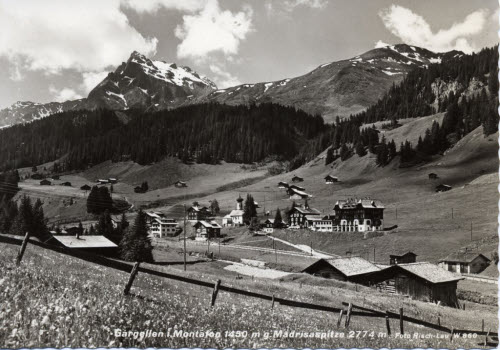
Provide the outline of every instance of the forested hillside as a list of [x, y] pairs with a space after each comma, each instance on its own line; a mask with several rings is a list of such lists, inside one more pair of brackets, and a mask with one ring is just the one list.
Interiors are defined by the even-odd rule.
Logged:
[[65, 170], [77, 170], [109, 160], [131, 159], [140, 164], [147, 164], [158, 161], [167, 156], [175, 156], [187, 163], [192, 162], [215, 164], [223, 160], [229, 162], [249, 163], [263, 160], [273, 155], [276, 159], [291, 160], [311, 148], [310, 143], [315, 140], [312, 151], [319, 152], [327, 146], [318, 144], [321, 135], [328, 131], [329, 127], [325, 125], [321, 116], [312, 116], [293, 108], [270, 104], [246, 106], [230, 106], [211, 103], [151, 113], [143, 113], [136, 111], [130, 111], [126, 114], [106, 110], [84, 111], [69, 111], [27, 124], [14, 126], [0, 131], [0, 164], [6, 169], [37, 165], [60, 159], [59, 168]]
[[[368, 150], [377, 154], [378, 165], [385, 165], [396, 155], [398, 147], [403, 162], [412, 161], [415, 157], [419, 158], [443, 152], [481, 124], [484, 128], [484, 134], [489, 135], [498, 131], [498, 47], [484, 49], [476, 54], [466, 55], [448, 61], [444, 64], [432, 64], [425, 68], [418, 68], [410, 72], [399, 85], [394, 85], [387, 94], [374, 105], [363, 112], [344, 120], [337, 118], [336, 128], [332, 129], [331, 146], [327, 158], [327, 164], [339, 155], [344, 160], [355, 152], [362, 157]], [[379, 139], [378, 131], [371, 128], [359, 129], [362, 125], [387, 120], [386, 128], [398, 128], [398, 119], [421, 117], [439, 112], [446, 112], [442, 125], [434, 123], [415, 146], [407, 142], [398, 146], [384, 139]]]

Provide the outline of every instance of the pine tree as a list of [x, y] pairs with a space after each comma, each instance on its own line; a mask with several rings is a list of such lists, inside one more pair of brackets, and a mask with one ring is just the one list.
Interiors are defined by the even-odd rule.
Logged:
[[325, 165], [327, 165], [333, 162], [335, 158], [334, 155], [334, 151], [333, 147], [329, 147], [331, 148], [328, 148], [327, 153], [325, 159]]
[[128, 261], [141, 262], [152, 262], [153, 258], [152, 251], [153, 249], [149, 235], [146, 220], [146, 214], [140, 209], [135, 219], [133, 226], [127, 230], [120, 242], [120, 252], [121, 258]]
[[112, 220], [109, 210], [107, 210], [101, 214], [99, 218], [99, 220], [97, 224], [97, 234], [105, 237], [109, 239], [113, 236], [115, 232], [113, 227]]
[[30, 198], [26, 196], [23, 196], [20, 204], [18, 210], [18, 214], [14, 220], [11, 227], [11, 234], [18, 235], [24, 235], [28, 232], [33, 233], [33, 209]]
[[283, 225], [283, 223], [280, 209], [278, 207], [277, 209], [274, 220], [273, 227], [276, 228], [281, 228]]
[[248, 194], [247, 193], [247, 197], [245, 201], [244, 208], [243, 216], [243, 220], [248, 226], [252, 222], [252, 218], [257, 217], [256, 207], [255, 206], [255, 202], [252, 195]]
[[385, 137], [383, 137], [378, 147], [377, 146], [377, 151], [376, 153], [377, 157], [376, 161], [379, 166], [384, 166], [388, 164], [389, 158], [388, 160], [389, 152], [388, 147], [386, 143]]
[[210, 206], [211, 214], [213, 215], [217, 215], [220, 211], [220, 209], [218, 201], [215, 199], [211, 201]]
[[32, 212], [32, 226], [31, 230], [32, 230], [31, 234], [39, 238], [43, 241], [49, 238], [49, 232], [46, 224], [46, 220], [44, 216], [43, 205], [42, 201], [38, 198], [33, 207]]
[[366, 155], [367, 153], [364, 146], [362, 142], [361, 141], [356, 144], [356, 154], [360, 157], [362, 157]]
[[340, 157], [342, 161], [347, 160], [350, 156], [350, 152], [345, 143], [343, 143], [340, 150]]

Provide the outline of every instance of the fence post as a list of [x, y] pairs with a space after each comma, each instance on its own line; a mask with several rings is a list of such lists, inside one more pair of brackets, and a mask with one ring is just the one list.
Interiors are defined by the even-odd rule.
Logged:
[[29, 238], [29, 232], [26, 232], [26, 234], [20, 249], [16, 259], [16, 266], [19, 266], [23, 257], [25, 251]]
[[403, 334], [404, 334], [404, 330], [403, 315], [403, 309], [401, 306], [400, 311], [400, 333]]
[[386, 323], [387, 333], [390, 337], [391, 334], [391, 332], [389, 318], [388, 312], [385, 317]]
[[271, 309], [274, 309], [275, 299], [274, 293], [272, 296], [272, 302]]
[[486, 335], [485, 334], [484, 346], [487, 346], [487, 342], [490, 332], [490, 331], [489, 329]]
[[211, 306], [213, 307], [215, 303], [218, 294], [220, 283], [221, 285], [221, 280], [217, 280], [217, 281], [214, 286], [214, 289], [212, 295], [211, 302]]
[[139, 269], [140, 262], [136, 262], [133, 267], [130, 274], [129, 280], [125, 287], [124, 291], [124, 295], [128, 295], [130, 291], [131, 287], [138, 272], [138, 267]]
[[484, 332], [484, 319], [482, 319], [482, 332]]
[[450, 339], [452, 343], [453, 341], [454, 327], [451, 327], [451, 332]]
[[349, 327], [351, 315], [352, 309], [352, 303], [349, 303], [348, 306], [346, 317], [345, 324], [346, 329], [348, 327]]
[[342, 309], [340, 312], [337, 324], [338, 329], [339, 328], [341, 324], [341, 322], [343, 315], [344, 310]]

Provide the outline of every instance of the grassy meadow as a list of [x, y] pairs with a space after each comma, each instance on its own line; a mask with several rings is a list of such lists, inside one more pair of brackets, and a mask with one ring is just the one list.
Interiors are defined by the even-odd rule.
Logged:
[[[397, 321], [391, 320], [393, 336], [384, 337], [385, 323], [382, 319], [353, 317], [349, 329], [336, 326], [338, 314], [294, 308], [277, 305], [272, 309], [270, 304], [256, 299], [220, 292], [214, 308], [209, 307], [211, 293], [210, 289], [179, 282], [139, 274], [132, 288], [132, 295], [123, 297], [123, 288], [128, 278], [128, 274], [105, 268], [29, 245], [21, 266], [16, 268], [13, 262], [18, 248], [1, 243], [0, 248], [0, 346], [8, 348], [31, 347], [218, 347], [399, 347], [467, 348], [476, 347], [485, 339], [455, 339], [452, 344], [449, 339], [401, 339], [397, 337]], [[340, 307], [342, 302], [352, 302], [376, 309], [396, 311], [403, 306], [406, 314], [433, 322], [440, 316], [441, 324], [457, 328], [481, 327], [469, 321], [484, 319], [488, 328], [496, 329], [498, 325], [495, 312], [491, 307], [475, 304], [464, 311], [409, 300], [402, 297], [389, 297], [364, 287], [356, 290], [341, 282], [336, 285], [315, 286], [306, 283], [298, 285], [296, 281], [233, 279], [228, 276], [222, 279], [222, 284], [278, 295], [282, 297]], [[169, 329], [189, 332], [204, 331], [222, 332], [220, 337], [151, 337], [139, 338], [115, 336], [115, 328], [124, 331], [154, 331], [167, 333]], [[274, 330], [309, 332], [336, 332], [344, 338], [274, 338]], [[184, 274], [199, 279], [214, 281], [221, 276], [195, 270], [194, 265]], [[405, 331], [412, 335], [416, 332], [422, 334], [447, 335], [405, 323]], [[180, 274], [179, 268], [154, 266], [153, 268]], [[349, 338], [349, 331], [363, 331], [356, 336]], [[224, 333], [227, 331], [241, 331], [246, 333]], [[263, 332], [270, 332], [266, 339]]]

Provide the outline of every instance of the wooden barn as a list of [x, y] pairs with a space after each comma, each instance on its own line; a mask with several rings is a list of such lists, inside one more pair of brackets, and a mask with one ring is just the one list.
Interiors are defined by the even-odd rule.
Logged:
[[435, 191], [438, 192], [445, 192], [450, 190], [453, 188], [450, 186], [445, 184], [441, 184], [437, 186], [436, 185]]
[[71, 187], [72, 186], [71, 182], [64, 182], [59, 185], [64, 186]]
[[283, 189], [285, 189], [289, 187], [288, 183], [286, 182], [280, 181], [278, 184], [278, 188]]
[[114, 243], [105, 237], [100, 235], [73, 235], [69, 236], [53, 235], [47, 243], [71, 249], [108, 256], [115, 256], [118, 252], [118, 246]]
[[175, 182], [175, 187], [180, 188], [187, 187], [187, 183], [183, 181], [177, 180], [179, 181]]
[[52, 184], [51, 181], [47, 180], [48, 179], [44, 179], [40, 181], [40, 185], [45, 186], [50, 186]]
[[303, 182], [304, 180], [303, 178], [296, 175], [294, 175], [293, 179], [292, 177], [292, 182]]
[[367, 275], [380, 271], [380, 268], [372, 263], [360, 257], [344, 257], [346, 258], [326, 259], [320, 259], [304, 269], [303, 272], [317, 276], [351, 282], [364, 284]]
[[328, 175], [323, 179], [325, 179], [325, 183], [328, 184], [332, 184], [336, 182], [338, 182], [338, 178], [334, 176], [330, 175]]
[[85, 191], [89, 191], [91, 190], [91, 186], [90, 186], [86, 184], [82, 186], [81, 185], [80, 189]]
[[399, 254], [396, 254], [390, 255], [390, 265], [402, 264], [409, 263], [415, 263], [417, 255], [411, 251], [407, 251], [407, 252]]
[[433, 180], [438, 179], [438, 175], [435, 173], [429, 173], [428, 176], [429, 179]]
[[458, 281], [464, 279], [459, 275], [449, 272], [434, 264], [425, 262], [420, 263], [402, 264], [394, 265], [379, 271], [371, 274], [366, 278], [366, 282], [380, 291], [404, 295], [411, 297], [412, 299], [436, 303], [440, 303], [447, 306], [458, 307], [458, 301], [456, 293], [457, 285]]
[[465, 251], [466, 252], [458, 252], [451, 254], [445, 258], [439, 261], [439, 265], [446, 270], [452, 272], [461, 273], [476, 274], [481, 272], [488, 267], [491, 262], [492, 261], [482, 254], [478, 253], [469, 252]]

